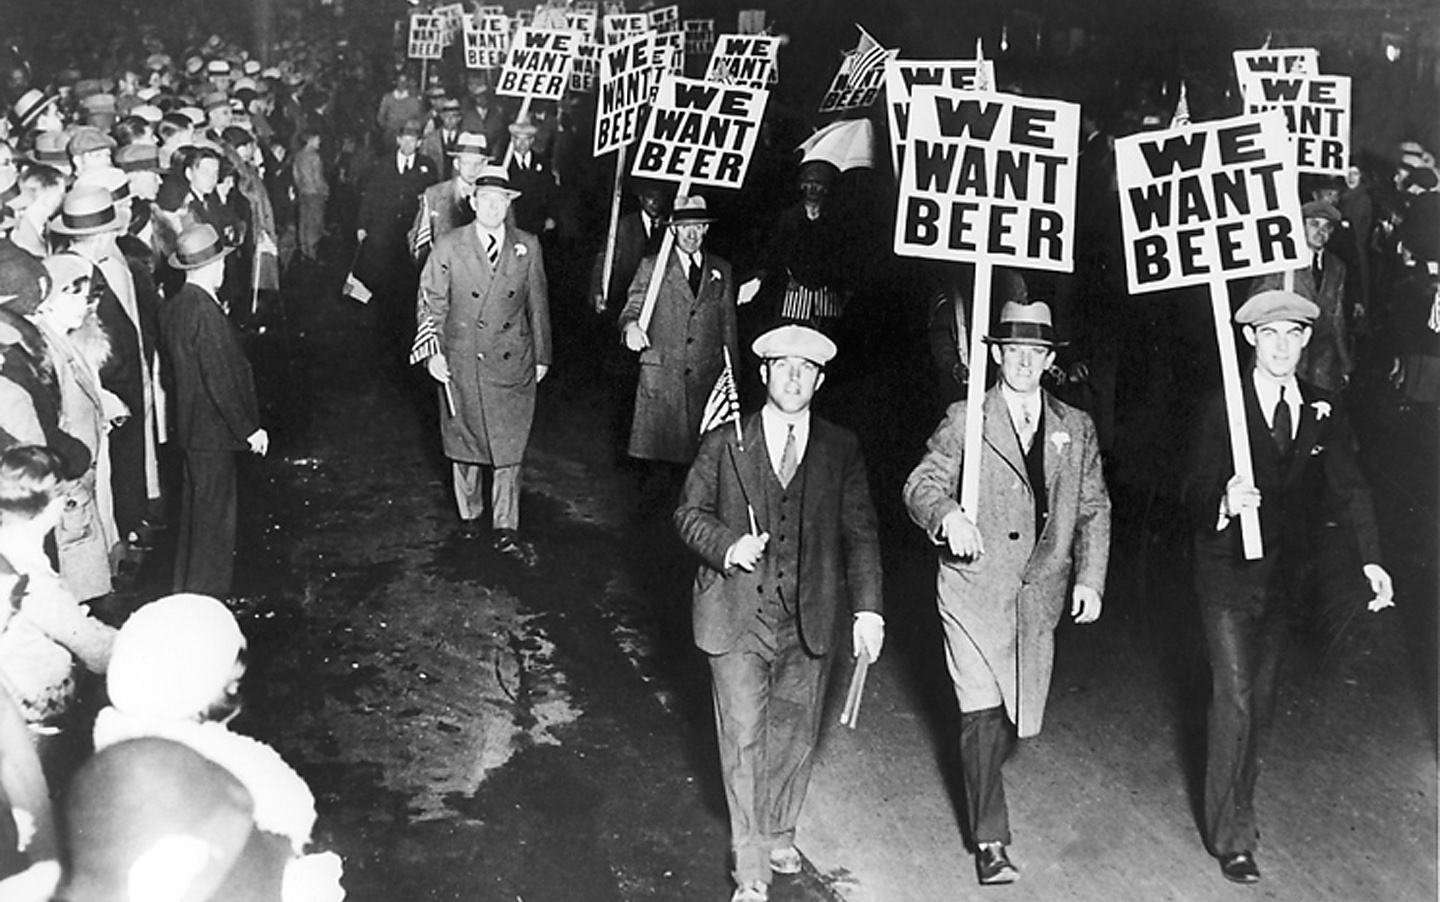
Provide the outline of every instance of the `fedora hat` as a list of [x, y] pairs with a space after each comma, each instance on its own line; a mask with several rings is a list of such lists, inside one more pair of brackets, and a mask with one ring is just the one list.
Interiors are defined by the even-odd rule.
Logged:
[[31, 162], [50, 166], [67, 173], [72, 169], [68, 148], [69, 137], [62, 131], [47, 131], [39, 134], [35, 137], [33, 145], [28, 157]]
[[1026, 303], [1007, 301], [1002, 307], [999, 321], [992, 334], [984, 337], [985, 342], [993, 344], [1035, 344], [1054, 348], [1064, 346], [1065, 342], [1059, 341], [1053, 326], [1051, 311], [1049, 305], [1042, 301]]
[[475, 132], [462, 132], [457, 136], [455, 146], [449, 152], [450, 156], [474, 155], [488, 158], [488, 144], [484, 134]]
[[527, 119], [523, 120], [518, 120], [509, 124], [507, 128], [512, 137], [534, 137], [538, 132], [538, 128], [531, 122]]
[[120, 230], [123, 226], [117, 211], [110, 191], [98, 184], [86, 184], [72, 188], [64, 197], [59, 217], [50, 224], [51, 231], [59, 234], [78, 237]]
[[173, 268], [186, 271], [200, 268], [212, 262], [223, 258], [234, 251], [234, 247], [224, 245], [215, 229], [207, 223], [195, 223], [185, 228], [176, 241], [176, 250], [168, 258], [168, 262]]
[[22, 131], [28, 129], [41, 114], [58, 100], [57, 96], [48, 96], [38, 89], [32, 88], [24, 93], [12, 106], [11, 114], [14, 121]]
[[482, 170], [475, 184], [474, 193], [478, 194], [483, 191], [487, 191], [501, 194], [508, 199], [513, 199], [520, 196], [521, 192], [512, 187], [508, 177], [508, 172], [504, 167], [496, 165], [487, 165]]
[[700, 196], [683, 196], [676, 196], [671, 216], [667, 223], [675, 226], [687, 224], [706, 224], [716, 222], [715, 217], [709, 213], [705, 198]]
[[99, 186], [109, 192], [113, 202], [118, 204], [130, 198], [129, 177], [121, 169], [110, 166], [100, 166], [88, 169], [77, 177], [72, 188]]

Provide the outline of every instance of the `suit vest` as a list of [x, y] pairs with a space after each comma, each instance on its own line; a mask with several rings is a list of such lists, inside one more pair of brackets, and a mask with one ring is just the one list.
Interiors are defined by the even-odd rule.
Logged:
[[760, 590], [766, 602], [776, 603], [789, 615], [793, 616], [798, 608], [798, 576], [801, 523], [801, 504], [807, 468], [806, 460], [802, 459], [788, 487], [782, 487], [766, 454], [764, 489], [764, 519], [761, 526], [771, 534], [763, 559], [764, 565], [761, 581]]

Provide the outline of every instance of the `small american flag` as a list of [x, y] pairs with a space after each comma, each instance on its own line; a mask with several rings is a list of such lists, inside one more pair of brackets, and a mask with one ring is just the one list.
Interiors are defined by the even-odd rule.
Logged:
[[856, 26], [860, 33], [860, 38], [855, 49], [848, 54], [850, 59], [849, 80], [851, 84], [861, 83], [875, 69], [883, 68], [888, 51], [882, 46], [862, 27], [857, 22]]
[[724, 367], [713, 388], [705, 404], [699, 431], [702, 436], [712, 430], [732, 421], [736, 424], [737, 438], [739, 434], [739, 419], [740, 415], [738, 394], [731, 364], [729, 350], [727, 346], [724, 350], [725, 363]]
[[351, 271], [347, 276], [342, 293], [342, 295], [363, 304], [368, 303], [372, 296], [370, 289]]
[[417, 329], [408, 362], [413, 365], [424, 361], [434, 355], [443, 352], [440, 344], [438, 331], [429, 313], [422, 310], [417, 314]]
[[421, 194], [421, 206], [413, 236], [410, 250], [413, 259], [419, 262], [429, 250], [433, 242], [433, 236], [432, 215], [429, 207], [427, 195]]

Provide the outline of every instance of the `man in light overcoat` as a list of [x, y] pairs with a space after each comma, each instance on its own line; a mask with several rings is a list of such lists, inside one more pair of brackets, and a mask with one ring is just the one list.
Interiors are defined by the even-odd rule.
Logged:
[[428, 373], [441, 385], [441, 428], [444, 453], [452, 461], [455, 493], [462, 534], [469, 539], [480, 535], [480, 518], [486, 508], [485, 467], [493, 472], [488, 500], [496, 550], [530, 563], [534, 552], [518, 537], [521, 464], [532, 426], [537, 385], [545, 376], [552, 361], [548, 289], [538, 238], [505, 223], [506, 211], [517, 192], [510, 187], [503, 167], [487, 166], [482, 170], [471, 196], [477, 218], [472, 226], [457, 229], [438, 239], [421, 275], [416, 340], [411, 361], [425, 360]]
[[1007, 302], [995, 334], [987, 338], [1001, 379], [984, 394], [977, 511], [964, 511], [957, 500], [965, 449], [966, 401], [956, 402], [929, 440], [926, 453], [906, 482], [903, 496], [912, 520], [942, 549], [936, 591], [946, 641], [947, 663], [961, 711], [961, 755], [971, 834], [977, 853], [977, 871], [981, 884], [1010, 883], [1020, 876], [1005, 850], [1012, 840], [1001, 769], [1016, 737], [1032, 737], [1040, 731], [1051, 677], [1056, 625], [1068, 607], [1079, 624], [1098, 618], [1108, 561], [1110, 504], [1103, 478], [1095, 426], [1088, 415], [1059, 401], [1040, 387], [1040, 376], [1053, 362], [1057, 342], [1048, 305]]

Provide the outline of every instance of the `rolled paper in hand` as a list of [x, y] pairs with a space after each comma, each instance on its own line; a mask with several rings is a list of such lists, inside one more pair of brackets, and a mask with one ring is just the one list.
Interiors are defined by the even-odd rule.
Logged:
[[857, 657], [845, 704], [841, 714], [840, 723], [854, 729], [857, 724], [859, 707], [863, 693], [864, 685], [870, 663], [868, 653], [863, 652]]

